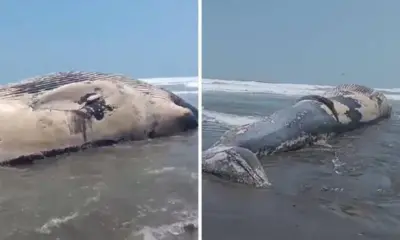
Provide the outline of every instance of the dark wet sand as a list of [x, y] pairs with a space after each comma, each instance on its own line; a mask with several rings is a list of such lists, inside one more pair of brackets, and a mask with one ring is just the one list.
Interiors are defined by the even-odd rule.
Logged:
[[197, 239], [197, 230], [185, 230], [184, 226], [193, 224], [197, 227], [197, 131], [177, 136], [133, 143], [125, 143], [112, 146], [94, 149], [39, 161], [22, 169], [0, 169], [0, 239], [16, 240], [21, 239], [97, 239]]
[[283, 196], [273, 191], [259, 191], [229, 186], [207, 179], [203, 181], [203, 196], [208, 196], [203, 199], [203, 239], [207, 240], [228, 239], [232, 240], [247, 239], [272, 239], [281, 240], [302, 239], [317, 240], [321, 239], [332, 240], [340, 239], [344, 240], [361, 239], [399, 239], [400, 234], [395, 232], [390, 233], [374, 230], [365, 225], [356, 222], [343, 216], [337, 215], [321, 207], [318, 201], [312, 201], [298, 197], [291, 197]]

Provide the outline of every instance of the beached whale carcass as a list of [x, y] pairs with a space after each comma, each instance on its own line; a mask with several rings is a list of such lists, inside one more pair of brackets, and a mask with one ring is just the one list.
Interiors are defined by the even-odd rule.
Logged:
[[268, 155], [300, 149], [321, 139], [326, 139], [341, 133], [351, 131], [366, 125], [373, 124], [390, 117], [392, 108], [383, 93], [367, 87], [355, 84], [343, 84], [329, 90], [322, 95], [309, 95], [299, 98], [296, 103], [272, 114], [259, 121], [228, 130], [211, 148], [203, 151], [202, 164], [202, 171], [206, 173], [233, 181], [261, 187], [270, 184], [259, 159]]
[[125, 140], [141, 140], [158, 137], [167, 136], [197, 128], [198, 123], [197, 114], [197, 109], [178, 96], [162, 88], [121, 75], [92, 72], [59, 72], [35, 77], [19, 83], [7, 85], [0, 88], [0, 163], [14, 164], [47, 156], [51, 156], [70, 151], [75, 151], [90, 146], [108, 145]]

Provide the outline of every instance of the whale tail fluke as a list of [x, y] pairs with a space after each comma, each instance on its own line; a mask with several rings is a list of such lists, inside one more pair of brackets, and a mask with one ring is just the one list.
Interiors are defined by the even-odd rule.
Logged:
[[202, 171], [219, 177], [225, 179], [258, 187], [266, 187], [271, 185], [263, 168], [259, 160], [255, 154], [249, 150], [245, 148], [233, 146], [215, 146], [203, 152]]

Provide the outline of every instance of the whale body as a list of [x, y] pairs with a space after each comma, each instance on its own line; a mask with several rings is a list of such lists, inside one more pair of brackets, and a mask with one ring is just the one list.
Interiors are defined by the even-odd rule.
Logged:
[[66, 152], [75, 151], [92, 146], [100, 146], [113, 144], [120, 141], [132, 141], [173, 135], [178, 133], [196, 129], [198, 125], [197, 109], [176, 95], [162, 88], [121, 75], [95, 72], [61, 72], [34, 77], [18, 83], [0, 87], [0, 165], [10, 165], [23, 163], [48, 156], [52, 156]]
[[259, 159], [265, 156], [299, 149], [311, 145], [321, 139], [327, 139], [342, 133], [354, 130], [363, 126], [376, 123], [390, 117], [392, 108], [384, 94], [364, 86], [355, 84], [343, 84], [331, 89], [320, 95], [309, 95], [301, 97], [292, 106], [282, 109], [259, 121], [228, 130], [219, 140], [208, 149], [203, 151], [202, 162], [202, 171], [229, 180], [259, 187], [269, 186], [270, 183]]

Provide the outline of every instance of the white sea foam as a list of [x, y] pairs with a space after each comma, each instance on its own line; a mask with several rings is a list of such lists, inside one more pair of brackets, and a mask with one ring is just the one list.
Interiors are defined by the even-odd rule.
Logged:
[[180, 95], [194, 94], [198, 94], [198, 91], [174, 91], [175, 94]]
[[238, 126], [254, 122], [261, 119], [260, 117], [254, 116], [242, 116], [231, 114], [216, 112], [215, 111], [203, 110], [203, 121], [208, 122], [212, 122], [221, 124], [226, 125], [234, 126]]
[[182, 221], [167, 225], [163, 225], [156, 227], [152, 227], [146, 226], [144, 227], [139, 231], [133, 233], [130, 239], [137, 239], [138, 236], [141, 236], [143, 240], [159, 240], [167, 238], [171, 238], [171, 236], [177, 237], [177, 236], [182, 234], [185, 232], [184, 227], [189, 224], [195, 225], [191, 222], [186, 222]]
[[181, 220], [173, 223], [154, 227], [152, 226], [146, 226], [142, 227], [139, 231], [134, 231], [128, 239], [137, 239], [137, 237], [141, 237], [141, 239], [146, 240], [151, 240], [174, 239], [185, 232], [185, 226], [191, 225], [196, 229], [198, 224], [197, 219], [197, 212], [190, 212], [189, 215], [184, 216]]
[[168, 86], [169, 85], [184, 85], [185, 87], [192, 88], [198, 88], [198, 78], [196, 77], [172, 77], [168, 78], [144, 78], [138, 79], [144, 81], [151, 84], [158, 85]]
[[152, 174], [162, 174], [162, 173], [174, 171], [177, 168], [173, 167], [162, 167], [164, 168], [156, 169], [148, 170], [147, 173]]
[[138, 79], [154, 85], [164, 87], [177, 95], [190, 102], [190, 100], [186, 97], [190, 96], [199, 94], [198, 93], [198, 77], [172, 77], [168, 78], [144, 78]]
[[46, 223], [36, 230], [37, 232], [45, 234], [50, 234], [52, 228], [58, 227], [63, 224], [74, 219], [79, 216], [78, 212], [74, 212], [66, 216], [59, 217], [55, 217], [46, 222]]
[[[301, 96], [307, 94], [320, 94], [333, 87], [329, 85], [319, 85], [301, 84], [279, 83], [271, 83], [252, 81], [226, 80], [214, 79], [202, 79], [202, 88], [203, 92], [226, 92], [239, 93], [243, 92], [252, 93], [268, 93], [285, 95], [292, 96]], [[395, 100], [400, 100], [400, 88], [393, 88], [389, 89], [383, 88], [376, 88], [376, 89], [384, 92], [388, 99]]]

